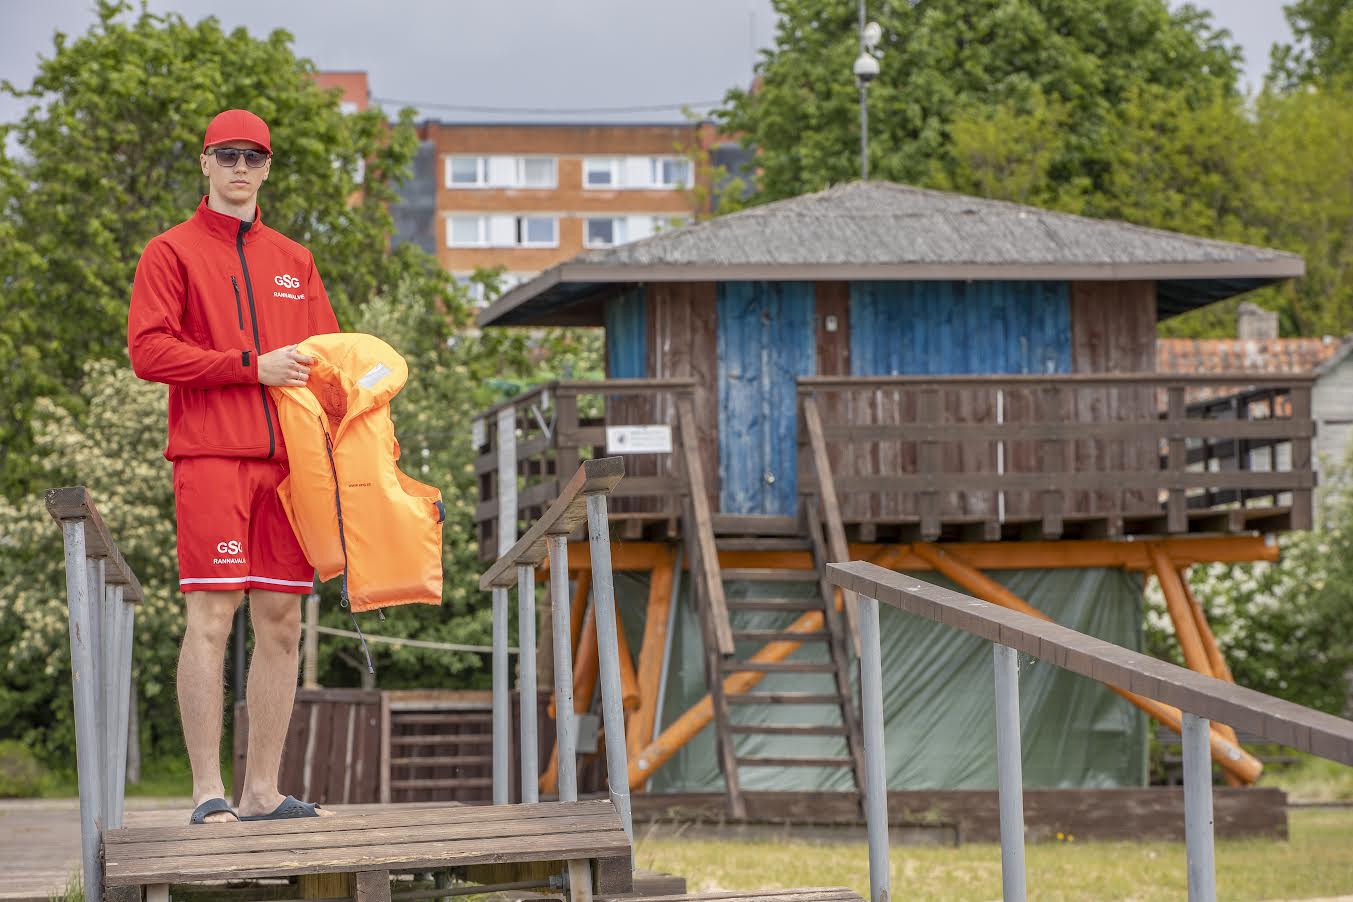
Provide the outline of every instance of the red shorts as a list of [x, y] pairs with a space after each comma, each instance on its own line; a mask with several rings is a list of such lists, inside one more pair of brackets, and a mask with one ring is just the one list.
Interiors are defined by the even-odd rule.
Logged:
[[217, 457], [187, 457], [174, 462], [173, 477], [176, 511], [180, 587], [182, 591], [232, 591], [258, 589], [305, 595], [313, 589], [314, 570], [301, 549], [275, 490], [288, 473], [287, 465], [272, 460]]

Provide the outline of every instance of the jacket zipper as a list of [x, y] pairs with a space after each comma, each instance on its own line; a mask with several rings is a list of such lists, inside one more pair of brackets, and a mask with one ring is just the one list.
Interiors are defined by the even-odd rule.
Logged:
[[[244, 235], [249, 225], [242, 221], [237, 233], [236, 246], [243, 273], [247, 298], [250, 309], [255, 352], [258, 357], [262, 356], [256, 307], [243, 246]], [[259, 389], [269, 436], [269, 450], [266, 458], [273, 458], [275, 451], [275, 435], [268, 404], [266, 387], [260, 382]], [[236, 294], [238, 302], [238, 286], [236, 286]]]
[[237, 307], [237, 315], [239, 328], [242, 332], [244, 328], [242, 310], [242, 306], [238, 282], [236, 277], [232, 274], [231, 280]]

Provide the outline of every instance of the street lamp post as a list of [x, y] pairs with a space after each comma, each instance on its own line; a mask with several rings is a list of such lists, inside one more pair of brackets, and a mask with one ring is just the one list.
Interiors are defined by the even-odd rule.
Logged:
[[882, 28], [875, 22], [866, 23], [865, 8], [865, 0], [859, 0], [859, 36], [860, 52], [852, 67], [858, 83], [860, 98], [860, 136], [861, 178], [867, 181], [869, 177], [868, 140], [868, 85], [879, 73], [880, 69], [875, 49], [882, 35]]

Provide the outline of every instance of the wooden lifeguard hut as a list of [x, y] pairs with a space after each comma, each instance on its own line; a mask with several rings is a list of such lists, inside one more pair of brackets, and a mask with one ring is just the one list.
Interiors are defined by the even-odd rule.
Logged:
[[[662, 765], [688, 753], [688, 774], [707, 764], [734, 814], [746, 812], [745, 789], [857, 789], [860, 770], [858, 727], [849, 699], [853, 607], [818, 580], [827, 561], [863, 558], [903, 571], [935, 571], [977, 596], [1035, 610], [1121, 644], [1140, 646], [1142, 573], [1160, 578], [1190, 667], [1222, 677], [1225, 666], [1181, 573], [1198, 562], [1274, 560], [1273, 533], [1312, 525], [1311, 378], [1155, 373], [1158, 321], [1304, 272], [1303, 260], [1289, 253], [883, 182], [857, 182], [714, 219], [622, 246], [585, 252], [505, 294], [478, 316], [482, 327], [570, 325], [605, 328], [607, 380], [544, 384], [490, 410], [476, 423], [479, 539], [486, 559], [549, 499], [581, 458], [612, 452], [631, 455], [612, 505], [615, 569], [647, 574], [647, 588], [625, 613], [635, 613], [630, 720], [631, 786], [663, 788]], [[889, 765], [894, 789], [993, 786], [988, 763], [962, 743], [963, 728], [984, 712], [950, 703], [943, 683], [990, 672], [962, 673], [964, 653], [898, 621], [893, 665], [914, 668], [918, 689], [888, 710], [900, 757]], [[1145, 722], [1131, 705], [1073, 678], [1025, 701], [1026, 716], [1049, 737], [1043, 749], [1026, 750], [1026, 778], [1032, 786], [1140, 786], [1145, 780]], [[683, 667], [671, 631], [698, 629], [702, 667]], [[579, 709], [586, 707], [588, 622], [576, 623]], [[1221, 410], [1196, 399], [1247, 393], [1266, 401]], [[694, 603], [686, 619], [672, 614], [674, 578]], [[581, 554], [569, 563], [585, 598], [588, 563]], [[1247, 757], [1231, 779], [1252, 781], [1258, 765]], [[676, 684], [697, 687], [689, 706], [673, 701]], [[1269, 448], [1269, 469], [1256, 469], [1254, 448]]]

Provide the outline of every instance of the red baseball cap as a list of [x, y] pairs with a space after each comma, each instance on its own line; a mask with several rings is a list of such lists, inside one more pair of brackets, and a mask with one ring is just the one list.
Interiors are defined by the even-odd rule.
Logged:
[[271, 153], [269, 128], [262, 118], [244, 109], [231, 109], [219, 113], [207, 127], [204, 138], [203, 151], [212, 146], [235, 140], [246, 140], [257, 144], [270, 154]]

